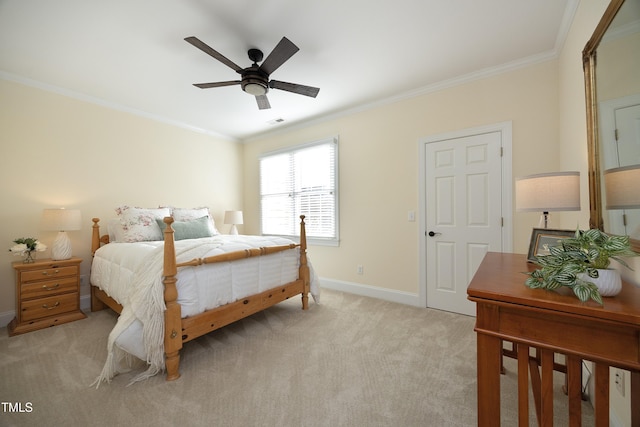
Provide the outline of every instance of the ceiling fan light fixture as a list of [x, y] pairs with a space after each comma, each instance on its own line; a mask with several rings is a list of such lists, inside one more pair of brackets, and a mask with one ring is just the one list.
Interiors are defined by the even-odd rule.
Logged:
[[264, 95], [267, 93], [267, 88], [266, 86], [256, 82], [251, 82], [244, 85], [243, 88], [245, 92], [255, 96], [259, 96]]
[[294, 55], [300, 49], [284, 36], [263, 62], [263, 52], [256, 48], [249, 49], [248, 55], [253, 64], [245, 69], [239, 66], [194, 36], [183, 39], [210, 56], [232, 69], [241, 76], [241, 80], [193, 84], [197, 87], [203, 89], [235, 85], [240, 84], [243, 91], [255, 97], [259, 110], [271, 109], [270, 104], [266, 95], [270, 89], [277, 89], [315, 98], [318, 93], [318, 88], [292, 83], [270, 80], [270, 75]]

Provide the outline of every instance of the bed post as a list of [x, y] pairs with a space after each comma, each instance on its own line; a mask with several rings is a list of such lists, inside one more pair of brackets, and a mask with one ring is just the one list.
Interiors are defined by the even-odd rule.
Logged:
[[92, 256], [94, 255], [96, 251], [100, 248], [100, 234], [98, 222], [101, 220], [98, 218], [92, 218], [93, 225], [92, 228], [92, 235], [91, 252]]
[[[92, 235], [91, 252], [92, 258], [95, 253], [100, 247], [101, 242], [100, 235], [99, 225], [98, 224], [100, 220], [99, 218], [92, 218], [93, 223], [92, 230]], [[100, 300], [96, 294], [96, 290], [97, 290], [94, 286], [90, 286], [91, 294], [90, 304], [92, 312], [99, 311], [104, 309], [108, 306]]]
[[308, 294], [310, 290], [310, 273], [309, 268], [307, 262], [307, 255], [306, 253], [307, 249], [305, 221], [305, 215], [300, 215], [301, 222], [300, 223], [300, 257], [299, 278], [303, 280], [303, 285], [304, 287], [302, 295], [302, 306], [303, 310], [308, 309]]
[[166, 227], [164, 233], [164, 266], [163, 273], [164, 295], [166, 309], [164, 314], [165, 318], [165, 334], [164, 338], [165, 354], [165, 364], [167, 371], [167, 381], [175, 380], [180, 377], [179, 369], [180, 351], [182, 347], [181, 307], [177, 302], [177, 296], [176, 279], [177, 271], [174, 241], [174, 231], [171, 225], [174, 221], [172, 217], [165, 217], [164, 220]]

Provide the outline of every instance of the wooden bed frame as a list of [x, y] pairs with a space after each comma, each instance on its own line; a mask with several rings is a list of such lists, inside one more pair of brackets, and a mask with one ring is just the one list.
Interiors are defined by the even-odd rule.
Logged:
[[[310, 290], [310, 275], [306, 252], [307, 248], [304, 215], [300, 215], [300, 243], [287, 245], [244, 250], [203, 258], [194, 259], [183, 263], [177, 263], [174, 242], [173, 218], [169, 217], [163, 219], [167, 225], [164, 232], [164, 260], [163, 273], [164, 295], [166, 310], [164, 314], [165, 326], [164, 336], [166, 376], [167, 381], [175, 380], [180, 377], [179, 369], [180, 351], [184, 343], [270, 307], [293, 296], [301, 294], [303, 311], [308, 309], [308, 294]], [[185, 318], [181, 318], [181, 308], [177, 301], [176, 277], [178, 268], [182, 267], [224, 262], [271, 254], [295, 248], [300, 246], [300, 261], [298, 277], [295, 281], [204, 312], [200, 314]], [[97, 311], [109, 307], [120, 314], [123, 307], [98, 287], [91, 286], [91, 311]], [[98, 223], [100, 218], [93, 218], [92, 243], [91, 249], [92, 255], [104, 244], [110, 243], [108, 234], [101, 236]]]

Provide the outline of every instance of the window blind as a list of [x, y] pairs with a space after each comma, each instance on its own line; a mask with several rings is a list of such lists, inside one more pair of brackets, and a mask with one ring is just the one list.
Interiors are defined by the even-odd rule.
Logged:
[[267, 154], [260, 158], [261, 229], [263, 234], [299, 236], [299, 215], [305, 215], [307, 237], [311, 239], [338, 240], [337, 203], [337, 138], [332, 138], [327, 140], [295, 147], [285, 150]]

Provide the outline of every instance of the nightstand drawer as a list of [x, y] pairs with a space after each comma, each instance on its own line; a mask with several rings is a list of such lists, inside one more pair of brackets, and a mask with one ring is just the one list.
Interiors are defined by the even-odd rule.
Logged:
[[21, 302], [21, 320], [25, 322], [49, 316], [53, 316], [70, 311], [79, 310], [78, 301], [78, 296], [77, 292], [60, 295]]
[[55, 267], [30, 271], [24, 271], [22, 274], [21, 279], [23, 283], [38, 280], [42, 280], [68, 276], [74, 276], [78, 274], [78, 266], [65, 266], [63, 267]]
[[61, 279], [27, 283], [22, 285], [21, 290], [21, 296], [23, 300], [41, 297], [56, 295], [69, 292], [76, 292], [78, 288], [77, 277], [66, 277]]

